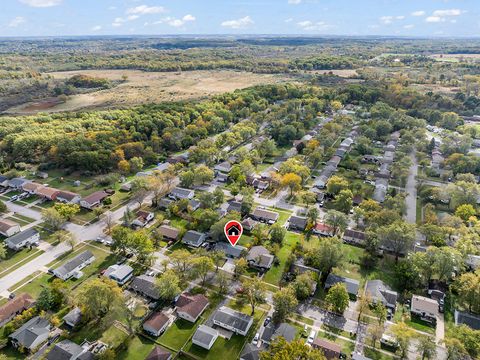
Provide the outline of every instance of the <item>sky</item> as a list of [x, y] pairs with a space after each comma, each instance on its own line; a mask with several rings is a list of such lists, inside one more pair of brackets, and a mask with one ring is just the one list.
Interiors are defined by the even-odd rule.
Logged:
[[411, 36], [480, 36], [480, 0], [0, 0], [0, 36], [63, 36], [86, 35], [163, 35], [186, 34], [262, 34], [351, 35], [355, 36], [376, 35]]

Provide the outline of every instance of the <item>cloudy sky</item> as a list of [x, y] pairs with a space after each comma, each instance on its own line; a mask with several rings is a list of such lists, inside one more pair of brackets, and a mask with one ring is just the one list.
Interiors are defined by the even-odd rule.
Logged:
[[0, 36], [100, 35], [149, 34], [281, 34], [387, 35], [408, 36], [480, 36], [480, 0], [161, 0], [1, 0], [0, 25]]

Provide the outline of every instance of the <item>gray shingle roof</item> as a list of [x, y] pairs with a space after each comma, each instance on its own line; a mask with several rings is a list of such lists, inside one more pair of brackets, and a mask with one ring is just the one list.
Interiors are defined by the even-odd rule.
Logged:
[[8, 243], [15, 246], [28, 239], [39, 233], [34, 228], [30, 228], [14, 235], [8, 238], [6, 241]]
[[50, 325], [47, 319], [36, 316], [28, 321], [13, 333], [10, 336], [10, 338], [15, 339], [18, 343], [27, 348], [31, 346], [39, 336], [49, 333]]
[[455, 310], [455, 325], [460, 325], [464, 324], [475, 330], [480, 330], [480, 316], [476, 315], [466, 312]]
[[205, 238], [205, 234], [203, 233], [192, 230], [188, 230], [183, 237], [182, 242], [198, 247], [199, 246], [204, 242]]
[[395, 291], [393, 291], [385, 284], [380, 280], [368, 280], [366, 286], [366, 293], [370, 294], [374, 302], [380, 301], [386, 306], [395, 308], [398, 295]]
[[336, 284], [337, 283], [344, 283], [346, 287], [348, 293], [353, 295], [357, 295], [359, 287], [359, 281], [357, 280], [352, 279], [336, 275], [330, 273], [327, 278], [325, 284], [325, 288], [329, 288]]
[[93, 257], [92, 251], [86, 250], [72, 259], [67, 262], [56, 269], [55, 270], [55, 271], [63, 276], [63, 275], [67, 274], [88, 260]]
[[80, 354], [82, 354], [80, 358], [85, 360], [95, 358], [91, 352], [84, 352], [84, 349], [79, 345], [67, 339], [58, 342], [48, 354], [47, 357], [48, 360], [66, 360], [77, 359]]
[[197, 329], [194, 335], [193, 336], [192, 341], [195, 341], [205, 345], [205, 347], [208, 347], [213, 338], [218, 337], [218, 332], [212, 328], [208, 326], [201, 324]]
[[223, 324], [226, 324], [242, 332], [247, 330], [251, 321], [252, 317], [229, 308], [223, 306], [217, 310], [213, 316], [213, 320], [215, 320]]
[[155, 278], [150, 276], [145, 275], [141, 275], [134, 278], [130, 286], [130, 288], [147, 296], [155, 300], [159, 299], [158, 291], [155, 285]]
[[63, 319], [64, 321], [70, 323], [68, 324], [77, 325], [81, 320], [81, 310], [77, 307], [75, 307], [63, 317]]

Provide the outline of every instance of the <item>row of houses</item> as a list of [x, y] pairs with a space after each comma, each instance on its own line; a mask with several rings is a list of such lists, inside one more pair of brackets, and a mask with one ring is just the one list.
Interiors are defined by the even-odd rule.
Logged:
[[394, 160], [395, 152], [398, 142], [400, 136], [400, 132], [395, 132], [391, 134], [390, 139], [386, 146], [384, 148], [384, 154], [380, 165], [379, 170], [376, 174], [375, 188], [374, 193], [372, 198], [379, 203], [383, 203], [385, 199], [388, 190], [388, 186], [390, 177], [390, 171], [389, 169]]
[[315, 180], [313, 184], [314, 187], [320, 189], [324, 189], [327, 183], [330, 178], [337, 170], [338, 166], [341, 161], [348, 153], [358, 134], [356, 126], [355, 126], [345, 139], [341, 142], [335, 153], [323, 169], [320, 174]]

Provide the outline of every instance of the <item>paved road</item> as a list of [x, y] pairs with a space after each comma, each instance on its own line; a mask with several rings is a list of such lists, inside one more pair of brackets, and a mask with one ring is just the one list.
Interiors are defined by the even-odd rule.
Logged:
[[6, 204], [9, 211], [23, 215], [36, 220], [41, 220], [42, 218], [41, 213], [38, 211], [17, 204], [9, 201], [8, 201], [4, 203]]
[[406, 199], [407, 212], [406, 217], [407, 222], [414, 224], [416, 223], [416, 208], [417, 194], [416, 181], [416, 177], [418, 173], [418, 164], [414, 151], [411, 155], [412, 165], [410, 168], [409, 174], [406, 185], [405, 189], [407, 194]]

